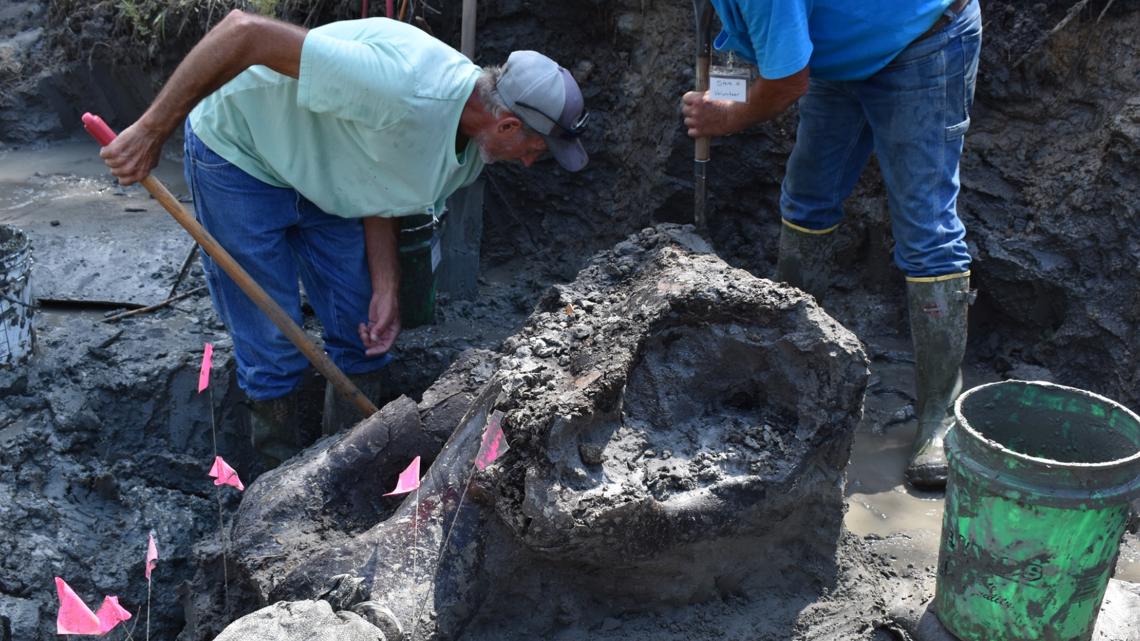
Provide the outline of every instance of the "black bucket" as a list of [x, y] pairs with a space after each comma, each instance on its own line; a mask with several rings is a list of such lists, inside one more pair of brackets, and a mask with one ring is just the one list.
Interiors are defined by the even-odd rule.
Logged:
[[400, 219], [399, 244], [400, 278], [400, 290], [399, 294], [401, 325], [405, 330], [434, 322], [438, 269], [441, 259], [441, 237], [439, 221], [430, 214], [405, 216]]

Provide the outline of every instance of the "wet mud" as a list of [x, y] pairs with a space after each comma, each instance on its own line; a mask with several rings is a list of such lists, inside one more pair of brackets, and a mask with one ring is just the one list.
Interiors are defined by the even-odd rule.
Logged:
[[[134, 613], [146, 602], [142, 563], [147, 531], [155, 528], [163, 558], [155, 575], [152, 634], [182, 641], [214, 638], [227, 623], [259, 606], [256, 591], [219, 588], [232, 557], [219, 542], [216, 494], [206, 478], [213, 430], [239, 470], [256, 476], [225, 334], [202, 292], [163, 310], [116, 324], [102, 323], [107, 307], [49, 306], [36, 315], [37, 348], [27, 367], [0, 373], [0, 641], [52, 637], [55, 607], [52, 576], [64, 576], [88, 601], [115, 592]], [[986, 35], [977, 101], [962, 167], [962, 200], [979, 296], [972, 312], [966, 386], [1007, 378], [1042, 379], [1088, 389], [1137, 409], [1140, 404], [1140, 294], [1136, 278], [1140, 131], [1139, 10], [1130, 3], [1093, 0], [1069, 17], [1075, 1], [1048, 0], [1028, 10], [1018, 2], [986, 2]], [[573, 176], [546, 162], [531, 169], [489, 167], [479, 298], [469, 301], [441, 299], [436, 324], [405, 333], [390, 378], [391, 399], [405, 393], [417, 402], [466, 348], [499, 349], [556, 284], [570, 282], [591, 257], [644, 227], [663, 222], [688, 222], [692, 208], [692, 146], [681, 128], [676, 98], [692, 84], [691, 7], [631, 0], [599, 5], [593, 2], [480, 2], [478, 61], [496, 64], [513, 48], [548, 51], [578, 76], [594, 115], [587, 141], [592, 167]], [[566, 585], [538, 576], [495, 584], [491, 597], [502, 609], [477, 611], [464, 638], [661, 639], [873, 638], [897, 590], [911, 590], [908, 603], [923, 603], [931, 594], [942, 513], [941, 496], [906, 489], [901, 475], [914, 428], [912, 374], [901, 274], [893, 267], [885, 194], [872, 165], [849, 203], [824, 309], [864, 343], [872, 371], [848, 469], [843, 536], [838, 541], [834, 596], [822, 596], [812, 585], [761, 601], [762, 593], [727, 590], [702, 603], [635, 612], [580, 592], [558, 597]], [[68, 231], [86, 235], [108, 199], [119, 232], [162, 212], [138, 190], [118, 193], [78, 128], [79, 113], [98, 110], [119, 129], [138, 113], [195, 35], [192, 28], [164, 42], [122, 32], [108, 2], [61, 17], [51, 4], [16, 1], [0, 9], [0, 220], [55, 233], [67, 259]], [[773, 272], [778, 223], [776, 200], [796, 121], [794, 114], [713, 144], [710, 172], [711, 246], [727, 263], [762, 277]], [[154, 253], [162, 264], [139, 266], [141, 242], [112, 230], [99, 241], [125, 258], [95, 272], [168, 292], [186, 247]], [[678, 443], [652, 443], [653, 458], [614, 449], [601, 464], [644, 466], [650, 495], [666, 499], [684, 490], [679, 480], [706, 467], [674, 471]], [[674, 386], [691, 373], [665, 359], [634, 377], [633, 390]], [[1140, 549], [1135, 521], [1122, 541], [1115, 577], [1140, 582]], [[194, 392], [202, 341], [218, 346], [212, 400]], [[438, 35], [457, 43], [459, 3], [447, 0], [432, 21]], [[646, 431], [662, 416], [685, 408], [651, 404], [647, 393], [630, 396]], [[505, 567], [551, 562], [540, 554], [487, 551]], [[671, 344], [690, 352], [724, 347], [681, 336]], [[745, 438], [717, 445], [729, 454], [753, 449]], [[223, 494], [223, 515], [231, 520], [241, 497]], [[179, 286], [185, 291], [203, 283], [195, 265]], [[176, 186], [180, 170], [174, 161], [161, 177]], [[314, 378], [307, 387], [317, 408], [322, 382]], [[762, 448], [770, 442], [764, 430], [748, 436]], [[510, 541], [519, 532], [504, 525], [496, 535]], [[740, 413], [743, 407], [726, 402], [718, 411]], [[178, 142], [173, 140], [167, 161], [177, 160]], [[585, 459], [606, 451], [586, 446]]]

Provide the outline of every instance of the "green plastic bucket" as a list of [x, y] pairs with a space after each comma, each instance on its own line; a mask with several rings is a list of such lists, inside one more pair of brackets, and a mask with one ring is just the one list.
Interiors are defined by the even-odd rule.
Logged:
[[976, 387], [961, 395], [955, 406], [958, 424], [948, 434], [946, 445], [950, 462], [934, 606], [940, 622], [961, 641], [1086, 641], [1090, 639], [1130, 512], [1129, 501], [1140, 495], [1140, 417], [1119, 404], [1090, 392], [1043, 382], [1006, 381]]
[[437, 219], [428, 214], [405, 216], [400, 219], [399, 247], [400, 273], [400, 316], [402, 328], [408, 329], [432, 323], [434, 319], [437, 283], [437, 271], [441, 259], [440, 236], [440, 225]]

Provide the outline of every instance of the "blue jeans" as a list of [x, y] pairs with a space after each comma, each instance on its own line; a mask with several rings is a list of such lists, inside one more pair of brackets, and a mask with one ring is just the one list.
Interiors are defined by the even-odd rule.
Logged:
[[809, 90], [799, 103], [800, 118], [796, 143], [788, 162], [780, 200], [782, 218], [789, 225], [816, 233], [834, 230], [843, 216], [842, 202], [852, 191], [872, 152], [876, 154], [887, 189], [895, 247], [894, 262], [910, 279], [967, 273], [971, 261], [964, 238], [966, 232], [955, 209], [959, 190], [959, 163], [973, 99], [982, 32], [979, 0], [974, 0], [941, 31], [912, 43], [881, 71], [862, 81], [830, 81], [811, 78]]
[[[198, 221], [299, 326], [302, 321], [299, 279], [324, 329], [324, 348], [332, 360], [345, 374], [361, 374], [379, 369], [391, 361], [391, 356], [367, 357], [356, 327], [366, 321], [372, 292], [361, 221], [327, 214], [292, 189], [275, 187], [258, 180], [213, 152], [195, 135], [187, 119], [185, 127], [184, 172], [192, 193]], [[306, 358], [220, 267], [203, 250], [200, 254], [214, 307], [233, 337], [238, 383], [252, 400], [266, 400], [283, 396], [296, 388], [309, 364]]]

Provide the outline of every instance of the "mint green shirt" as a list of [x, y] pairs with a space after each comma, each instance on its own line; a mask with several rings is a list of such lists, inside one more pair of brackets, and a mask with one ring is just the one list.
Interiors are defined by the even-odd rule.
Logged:
[[448, 195], [475, 180], [484, 165], [474, 141], [469, 141], [462, 153], [456, 154], [457, 131], [462, 111], [481, 70], [463, 55], [415, 27], [398, 21], [376, 18], [333, 23], [311, 30], [304, 40], [298, 80], [260, 66], [251, 67], [202, 101], [189, 115], [194, 133], [214, 152], [261, 181], [280, 187], [291, 187], [326, 212], [344, 217], [397, 216], [419, 213], [441, 214]]

